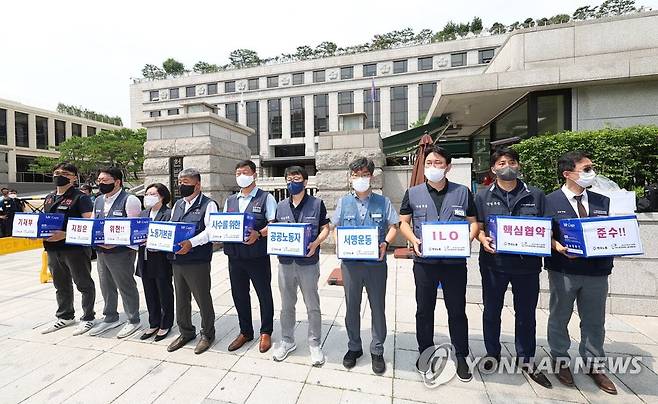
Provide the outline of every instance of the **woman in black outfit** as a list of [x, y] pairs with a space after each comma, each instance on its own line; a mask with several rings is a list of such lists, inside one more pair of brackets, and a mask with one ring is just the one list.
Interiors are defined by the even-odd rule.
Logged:
[[[145, 340], [155, 335], [155, 341], [165, 339], [173, 325], [174, 315], [174, 294], [172, 282], [172, 271], [171, 264], [166, 257], [166, 252], [147, 250], [143, 244], [139, 249], [137, 264], [137, 275], [141, 276], [149, 315], [149, 327], [139, 339]], [[149, 217], [155, 221], [169, 221], [171, 216], [171, 209], [166, 206], [171, 201], [171, 194], [167, 187], [160, 183], [155, 183], [148, 186], [145, 191], [144, 202], [145, 210], [141, 211], [140, 217]]]

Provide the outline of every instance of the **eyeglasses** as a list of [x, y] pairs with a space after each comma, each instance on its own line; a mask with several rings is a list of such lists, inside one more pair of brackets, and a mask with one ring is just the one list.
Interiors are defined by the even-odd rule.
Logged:
[[303, 182], [304, 180], [305, 179], [301, 176], [292, 176], [294, 177], [289, 177], [285, 180], [288, 182]]

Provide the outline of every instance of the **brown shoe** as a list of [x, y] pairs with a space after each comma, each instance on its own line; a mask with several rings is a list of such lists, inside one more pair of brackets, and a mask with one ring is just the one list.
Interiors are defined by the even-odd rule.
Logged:
[[167, 347], [167, 351], [170, 352], [176, 351], [184, 346], [189, 342], [195, 339], [195, 337], [185, 337], [181, 334], [180, 336], [170, 343], [171, 344]]
[[271, 340], [271, 336], [267, 334], [261, 334], [260, 339], [259, 346], [259, 350], [262, 354], [266, 352], [270, 349], [272, 345]]
[[200, 354], [204, 352], [209, 349], [211, 345], [214, 340], [214, 336], [213, 338], [209, 338], [206, 336], [202, 335], [194, 350], [195, 355], [196, 354]]
[[568, 366], [560, 366], [557, 373], [557, 377], [560, 382], [564, 385], [570, 387], [574, 387], [575, 385], [573, 378], [572, 372]]
[[248, 342], [253, 340], [253, 337], [247, 337], [243, 334], [239, 334], [235, 339], [234, 341], [229, 344], [228, 349], [229, 352], [235, 351], [239, 349], [245, 344]]
[[599, 388], [603, 391], [609, 394], [615, 395], [617, 394], [617, 390], [614, 384], [604, 373], [590, 370], [588, 374], [594, 381]]

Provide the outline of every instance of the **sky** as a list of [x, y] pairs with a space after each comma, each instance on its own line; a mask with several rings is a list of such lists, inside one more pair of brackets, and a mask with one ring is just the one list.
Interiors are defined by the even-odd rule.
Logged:
[[[126, 126], [130, 123], [129, 88], [132, 77], [141, 77], [141, 68], [147, 63], [159, 65], [168, 57], [182, 61], [189, 70], [199, 60], [226, 65], [230, 51], [240, 48], [254, 49], [262, 58], [293, 52], [297, 46], [306, 45], [314, 46], [326, 40], [345, 46], [367, 42], [372, 39], [373, 35], [410, 27], [417, 31], [426, 27], [438, 32], [448, 21], [469, 22], [475, 16], [482, 18], [485, 28], [497, 21], [508, 24], [531, 17], [536, 19], [562, 13], [570, 14], [581, 5], [597, 5], [603, 0], [554, 0], [550, 2], [535, 2], [516, 0], [424, 1], [420, 0], [380, 1], [337, 0], [322, 2], [291, 0], [270, 1], [122, 0], [104, 1], [86, 0], [42, 1], [5, 1], [1, 8], [0, 39], [0, 97], [33, 106], [54, 110], [58, 102], [82, 106], [100, 113], [120, 116]], [[658, 9], [658, 0], [638, 0], [636, 4]]]

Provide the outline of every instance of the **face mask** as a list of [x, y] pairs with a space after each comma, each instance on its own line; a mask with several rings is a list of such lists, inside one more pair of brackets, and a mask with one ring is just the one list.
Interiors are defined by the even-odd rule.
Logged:
[[179, 185], [179, 191], [182, 197], [187, 197], [193, 194], [195, 189], [195, 185], [187, 185], [181, 184], [183, 185]]
[[107, 184], [103, 183], [100, 183], [98, 186], [99, 190], [102, 194], [106, 194], [111, 192], [113, 191], [115, 187], [114, 183]]
[[592, 170], [588, 172], [581, 172], [579, 173], [579, 177], [575, 182], [580, 186], [584, 188], [591, 186], [594, 182], [596, 178], [596, 173]]
[[367, 191], [370, 187], [370, 178], [368, 177], [360, 177], [358, 178], [357, 178], [352, 181], [352, 185], [355, 191], [359, 192], [363, 192]]
[[503, 167], [505, 168], [495, 170], [495, 173], [497, 177], [504, 181], [512, 181], [517, 179], [519, 174], [519, 168], [514, 168], [509, 166]]
[[144, 198], [144, 204], [145, 208], [149, 209], [156, 205], [159, 201], [160, 200], [158, 196], [154, 195], [145, 195]]
[[57, 175], [53, 177], [53, 181], [56, 186], [60, 187], [68, 185], [70, 183], [70, 179], [64, 176], [60, 175]]
[[235, 178], [237, 183], [241, 188], [245, 188], [249, 186], [253, 183], [254, 179], [254, 177], [243, 174], [240, 175]]
[[445, 176], [445, 169], [433, 167], [429, 167], [424, 170], [424, 174], [427, 179], [432, 182], [438, 182], [442, 180]]
[[296, 195], [304, 191], [304, 182], [298, 182], [292, 181], [287, 184], [287, 188], [291, 196], [292, 195]]
[[8, 197], [12, 199], [13, 199], [17, 198], [17, 194], [9, 194]]

